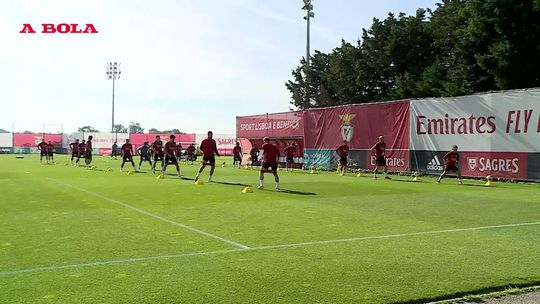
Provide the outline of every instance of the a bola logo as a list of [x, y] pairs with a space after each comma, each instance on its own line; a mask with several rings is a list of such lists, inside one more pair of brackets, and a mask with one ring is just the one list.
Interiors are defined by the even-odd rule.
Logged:
[[353, 136], [353, 126], [351, 122], [357, 114], [345, 114], [343, 115], [339, 115], [340, 119], [342, 120], [343, 124], [341, 127], [341, 131], [342, 139], [347, 141], [350, 142]]
[[474, 170], [477, 166], [477, 160], [479, 159], [475, 158], [468, 158], [468, 165], [470, 169], [470, 170]]

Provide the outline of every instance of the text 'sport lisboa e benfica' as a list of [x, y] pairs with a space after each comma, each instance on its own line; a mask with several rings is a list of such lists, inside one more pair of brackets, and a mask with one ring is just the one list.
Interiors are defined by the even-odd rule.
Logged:
[[464, 176], [475, 177], [491, 176], [497, 178], [524, 180], [540, 180], [540, 89], [504, 91], [449, 98], [431, 98], [340, 106], [336, 107], [237, 117], [237, 136], [244, 145], [257, 145], [263, 136], [270, 136], [280, 147], [296, 141], [300, 154], [297, 159], [306, 168], [322, 168], [333, 169], [338, 165], [334, 150], [347, 139], [350, 147], [350, 164], [351, 168], [374, 169], [375, 159], [370, 149], [380, 135], [385, 136], [387, 165], [391, 171], [419, 171], [431, 174], [439, 174], [444, 168], [443, 156], [454, 145], [459, 145], [461, 171]]

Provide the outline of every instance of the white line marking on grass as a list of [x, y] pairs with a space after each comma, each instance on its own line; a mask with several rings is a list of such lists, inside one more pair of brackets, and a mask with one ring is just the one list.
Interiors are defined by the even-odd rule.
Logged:
[[104, 265], [117, 264], [124, 264], [143, 261], [166, 259], [194, 256], [200, 256], [222, 254], [251, 251], [259, 251], [286, 248], [300, 247], [314, 245], [321, 245], [335, 243], [351, 242], [367, 240], [398, 238], [413, 236], [419, 236], [468, 231], [485, 230], [514, 227], [540, 225], [540, 221], [536, 222], [509, 224], [475, 227], [419, 232], [407, 233], [387, 235], [329, 240], [286, 244], [266, 246], [252, 247], [245, 249], [239, 249], [225, 250], [202, 252], [184, 253], [167, 255], [151, 256], [136, 258], [92, 262], [59, 266], [47, 266], [16, 270], [0, 271], [0, 276], [5, 276], [42, 271], [79, 268], [83, 267]]
[[78, 190], [107, 201], [124, 207], [140, 213], [157, 219], [162, 221], [185, 229], [220, 241], [234, 246], [243, 249], [249, 249], [250, 247], [231, 240], [227, 239], [221, 237], [198, 229], [166, 218], [154, 213], [145, 210], [131, 205], [96, 193], [73, 185], [68, 184], [59, 180], [51, 178], [46, 178], [52, 181], [70, 188]]

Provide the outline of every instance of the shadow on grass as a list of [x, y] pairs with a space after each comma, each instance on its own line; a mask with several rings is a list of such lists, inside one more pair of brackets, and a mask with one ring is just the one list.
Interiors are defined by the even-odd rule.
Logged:
[[468, 291], [458, 292], [440, 296], [429, 298], [421, 298], [412, 300], [393, 302], [395, 304], [407, 304], [430, 303], [440, 301], [462, 298], [466, 296], [477, 295], [483, 295], [495, 292], [502, 292], [510, 288], [523, 288], [532, 287], [540, 285], [540, 281], [531, 281], [531, 282], [516, 284], [512, 284], [495, 286], [478, 289]]
[[269, 190], [271, 191], [279, 193], [291, 194], [298, 195], [304, 195], [308, 196], [313, 195], [317, 195], [316, 193], [310, 192], [305, 192], [293, 190], [285, 189], [280, 189], [278, 190]]

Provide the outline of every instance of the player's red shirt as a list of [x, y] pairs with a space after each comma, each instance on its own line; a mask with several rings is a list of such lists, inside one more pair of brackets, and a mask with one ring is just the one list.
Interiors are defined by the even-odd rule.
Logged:
[[194, 154], [196, 150], [195, 146], [191, 145], [185, 150], [190, 154]]
[[91, 152], [92, 152], [92, 143], [89, 139], [86, 143], [86, 151]]
[[214, 156], [214, 153], [219, 156], [217, 149], [216, 141], [213, 139], [211, 139], [207, 138], [202, 141], [200, 147], [203, 153], [203, 157], [209, 157]]
[[153, 150], [155, 155], [162, 155], [163, 153], [163, 142], [161, 140], [157, 140], [153, 142], [152, 146], [152, 150]]
[[378, 142], [373, 146], [372, 150], [375, 150], [375, 156], [378, 157], [383, 157], [385, 153], [386, 145], [384, 142]]
[[250, 150], [250, 155], [253, 156], [257, 156], [259, 153], [260, 152], [258, 148], [255, 147]]
[[175, 152], [178, 157], [180, 157], [182, 153], [183, 148], [179, 142], [176, 146], [176, 148]]
[[296, 147], [291, 145], [292, 146], [287, 146], [284, 150], [286, 156], [289, 157], [294, 157], [296, 153]]
[[272, 164], [276, 164], [280, 154], [279, 149], [274, 145], [270, 143], [266, 143], [262, 146], [264, 157], [264, 162], [267, 163]]
[[72, 151], [72, 152], [76, 151], [77, 147], [79, 144], [80, 143], [73, 142], [75, 143], [70, 143], [69, 146]]
[[123, 156], [132, 156], [133, 151], [132, 150], [132, 145], [130, 143], [126, 143], [122, 145], [121, 150]]
[[170, 142], [170, 141], [165, 144], [165, 153], [166, 155], [171, 157], [175, 155], [177, 149], [177, 145], [176, 142]]
[[350, 149], [348, 145], [342, 145], [336, 149], [337, 152], [340, 157], [347, 157]]
[[240, 157], [241, 155], [241, 147], [239, 146], [235, 146], [233, 149], [233, 155], [236, 157]]
[[39, 150], [46, 151], [48, 144], [46, 142], [42, 142], [37, 145], [37, 146]]
[[459, 160], [459, 153], [456, 151], [451, 151], [447, 153], [443, 158], [446, 164], [451, 165], [456, 165], [456, 164]]
[[79, 154], [85, 154], [86, 152], [86, 144], [84, 143], [80, 143], [77, 147]]
[[49, 152], [53, 152], [54, 150], [54, 145], [52, 144], [48, 144], [47, 147], [47, 151]]

